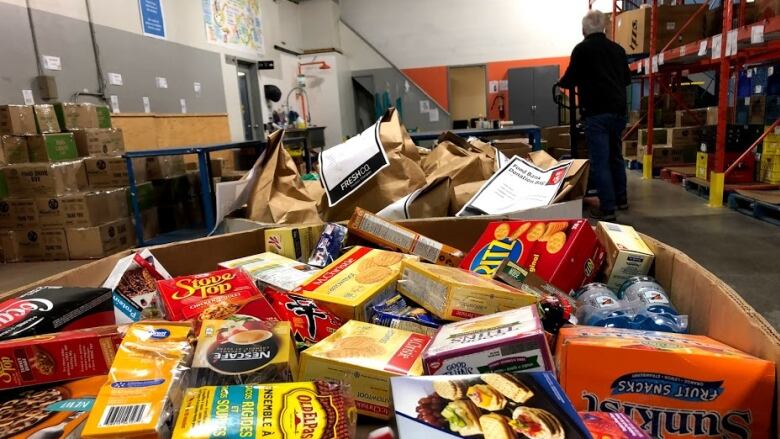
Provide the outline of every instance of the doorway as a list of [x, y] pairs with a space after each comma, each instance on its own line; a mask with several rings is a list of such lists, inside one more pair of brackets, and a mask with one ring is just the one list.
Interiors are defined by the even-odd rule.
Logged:
[[484, 65], [478, 65], [474, 66], [448, 67], [449, 89], [449, 108], [452, 121], [460, 120], [468, 120], [487, 116], [487, 92], [486, 69]]
[[258, 75], [256, 65], [252, 62], [236, 61], [239, 93], [241, 108], [243, 132], [245, 140], [258, 140], [263, 138], [262, 121], [263, 121], [260, 100]]
[[355, 102], [356, 130], [359, 133], [375, 123], [378, 116], [376, 114], [375, 97], [373, 92], [374, 88], [374, 80], [373, 75], [365, 75], [363, 76], [357, 76], [352, 78], [353, 89]]

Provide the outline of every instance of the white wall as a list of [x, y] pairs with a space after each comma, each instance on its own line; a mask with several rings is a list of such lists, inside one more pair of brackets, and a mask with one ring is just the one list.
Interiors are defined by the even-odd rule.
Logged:
[[350, 70], [355, 71], [385, 68], [392, 66], [384, 59], [372, 48], [368, 45], [355, 33], [341, 22], [339, 22], [339, 32], [341, 40], [341, 47], [348, 60]]
[[338, 23], [340, 15], [339, 5], [332, 0], [306, 0], [299, 4], [302, 33], [302, 49], [311, 49], [340, 48], [340, 43]]

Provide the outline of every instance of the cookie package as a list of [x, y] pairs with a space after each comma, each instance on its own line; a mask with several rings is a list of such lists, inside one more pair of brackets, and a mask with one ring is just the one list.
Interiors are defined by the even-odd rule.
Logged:
[[119, 260], [102, 286], [111, 289], [113, 293], [114, 314], [117, 324], [131, 323], [146, 318], [161, 318], [160, 304], [156, 303], [157, 297], [157, 280], [171, 279], [171, 276], [147, 248]]
[[268, 251], [260, 254], [218, 263], [218, 267], [224, 269], [241, 268], [256, 280], [258, 287], [262, 289], [269, 286], [280, 291], [292, 291], [317, 272], [319, 269]]
[[556, 381], [553, 372], [529, 372], [525, 373], [495, 373], [452, 376], [391, 377], [392, 392], [397, 425], [400, 439], [468, 437], [480, 435], [486, 439], [518, 438], [573, 439], [591, 439], [590, 434]]
[[312, 299], [297, 295], [276, 291], [269, 287], [264, 293], [281, 320], [288, 321], [291, 325], [292, 334], [297, 347], [302, 349], [322, 340], [334, 332], [343, 325], [344, 321], [325, 306]]

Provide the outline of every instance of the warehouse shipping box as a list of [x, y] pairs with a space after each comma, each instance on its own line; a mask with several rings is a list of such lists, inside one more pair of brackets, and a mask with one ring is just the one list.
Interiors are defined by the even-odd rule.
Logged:
[[77, 193], [52, 197], [35, 197], [35, 213], [38, 218], [38, 223], [45, 227], [90, 227], [113, 221], [127, 216], [129, 211], [128, 206], [127, 191], [125, 187], [109, 190]]
[[69, 131], [88, 128], [99, 128], [99, 123], [96, 105], [85, 103], [55, 103], [54, 108], [58, 121], [60, 129]]
[[677, 110], [675, 116], [675, 126], [679, 127], [701, 125], [717, 125], [718, 107], [707, 107], [703, 108], [699, 108], [686, 110]]
[[29, 156], [31, 162], [50, 162], [75, 160], [79, 156], [74, 137], [72, 133], [55, 133], [51, 134], [44, 134], [27, 137]]
[[121, 128], [89, 128], [76, 131], [73, 133], [79, 156], [112, 155], [122, 154], [124, 151], [124, 146], [123, 133]]
[[26, 163], [9, 165], [1, 169], [7, 189], [8, 194], [15, 197], [32, 197], [50, 195], [59, 195], [81, 191], [87, 188], [87, 178], [83, 161], [77, 160], [68, 162], [46, 163]]
[[74, 228], [66, 228], [65, 230], [70, 257], [72, 259], [96, 259], [104, 257], [115, 252], [129, 248], [135, 243], [134, 236], [134, 228], [129, 218], [122, 218], [117, 220], [92, 227]]
[[33, 135], [37, 133], [33, 107], [24, 105], [2, 105], [0, 108], [0, 134], [21, 135]]
[[[88, 183], [90, 188], [94, 189], [115, 188], [129, 185], [128, 173], [126, 159], [121, 156], [98, 156], [84, 158], [84, 162]], [[145, 159], [142, 158], [138, 159], [133, 159], [133, 167], [136, 184], [146, 181], [146, 174]]]
[[13, 230], [0, 231], [0, 262], [29, 262], [53, 260], [69, 260], [69, 254], [64, 229], [45, 229], [29, 227]]
[[1, 135], [0, 138], [0, 164], [7, 164], [24, 163], [29, 162], [28, 142], [28, 138], [23, 136]]
[[[645, 53], [649, 52], [651, 9], [646, 7], [622, 12], [617, 18], [615, 32], [615, 41], [623, 47], [628, 55]], [[657, 41], [661, 44], [666, 44], [682, 27], [697, 10], [700, 5], [680, 5], [678, 6], [658, 6], [657, 11]], [[682, 32], [676, 40], [671, 44], [671, 48], [703, 39], [705, 22], [704, 14], [699, 14]]]

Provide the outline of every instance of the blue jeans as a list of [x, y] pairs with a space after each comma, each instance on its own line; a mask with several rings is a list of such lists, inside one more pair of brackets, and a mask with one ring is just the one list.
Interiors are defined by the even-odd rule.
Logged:
[[597, 190], [600, 203], [600, 210], [604, 212], [611, 212], [615, 210], [617, 204], [623, 204], [627, 202], [627, 189], [625, 165], [621, 150], [622, 133], [626, 125], [626, 117], [618, 114], [605, 113], [587, 117], [584, 122], [586, 139], [589, 152], [590, 166], [590, 178], [593, 183], [593, 187]]

